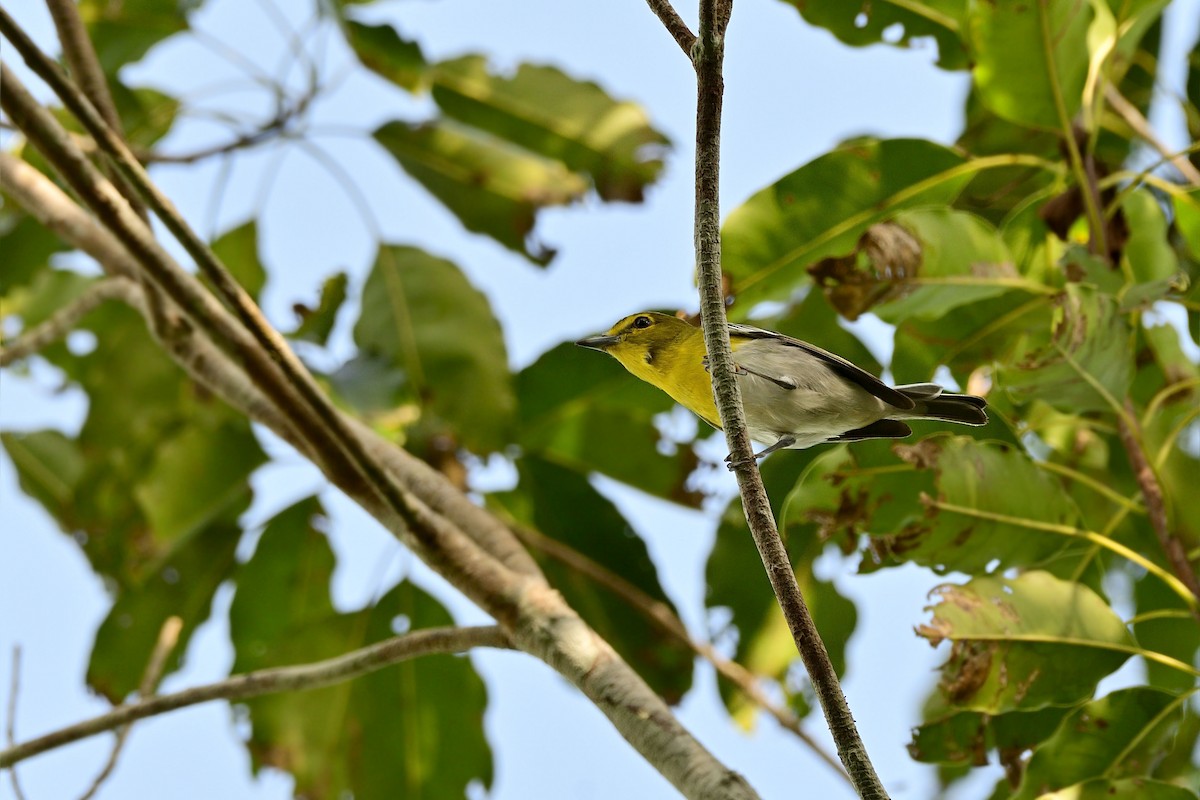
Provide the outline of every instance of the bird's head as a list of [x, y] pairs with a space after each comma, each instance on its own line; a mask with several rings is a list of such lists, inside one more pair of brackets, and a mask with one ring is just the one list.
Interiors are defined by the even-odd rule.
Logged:
[[576, 341], [577, 345], [606, 352], [614, 357], [633, 374], [656, 383], [650, 376], [668, 368], [680, 353], [680, 345], [701, 333], [698, 329], [684, 320], [667, 314], [646, 311], [624, 317], [605, 333]]

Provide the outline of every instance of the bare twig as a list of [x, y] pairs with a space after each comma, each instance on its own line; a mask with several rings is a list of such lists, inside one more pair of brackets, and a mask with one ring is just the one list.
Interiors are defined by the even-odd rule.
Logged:
[[678, 14], [669, 0], [647, 0], [649, 6], [679, 45], [690, 60], [693, 56], [692, 50], [696, 42], [696, 36], [691, 32], [686, 23]]
[[69, 333], [90, 312], [108, 300], [120, 299], [130, 304], [137, 302], [132, 298], [140, 292], [135, 283], [125, 278], [107, 278], [99, 281], [89, 287], [76, 299], [53, 314], [46, 320], [24, 332], [7, 346], [0, 349], [0, 367], [5, 367], [18, 360], [31, 356]]
[[[164, 622], [140, 683], [138, 692], [139, 698], [144, 700], [153, 696], [168, 656], [175, 646], [183, 626], [183, 620], [177, 616], [171, 616]], [[80, 800], [90, 800], [114, 770], [125, 743], [132, 728], [131, 723], [117, 728], [115, 741], [108, 760], [87, 791], [81, 796]]]
[[[6, 743], [9, 748], [15, 746], [15, 722], [20, 684], [21, 650], [20, 645], [14, 645], [12, 653], [12, 667], [9, 699], [8, 703], [5, 729], [6, 735]], [[9, 768], [10, 780], [16, 800], [26, 800], [20, 785], [15, 767]]]
[[428, 654], [457, 653], [478, 647], [505, 648], [511, 647], [507, 634], [497, 626], [443, 627], [416, 631], [355, 650], [337, 657], [309, 664], [259, 670], [171, 694], [142, 699], [137, 702], [119, 706], [109, 712], [12, 747], [0, 753], [0, 767], [7, 767], [51, 749], [152, 716], [213, 700], [237, 701], [268, 694], [318, 688], [348, 681], [407, 659]]
[[715, 397], [741, 493], [745, 515], [773, 589], [819, 699], [841, 760], [861, 798], [888, 797], [870, 762], [824, 644], [808, 610], [776, 526], [746, 428], [745, 415], [733, 365], [722, 285], [719, 192], [720, 132], [723, 95], [723, 60], [725, 35], [733, 0], [701, 0], [699, 36], [692, 55], [697, 75], [696, 184], [695, 229], [698, 280], [701, 297], [701, 317]]
[[1174, 166], [1192, 186], [1200, 186], [1200, 171], [1183, 154], [1172, 151], [1157, 135], [1145, 117], [1114, 85], [1108, 84], [1105, 88], [1105, 100], [1112, 108], [1133, 130], [1141, 138], [1146, 142], [1167, 162]]
[[692, 638], [683, 623], [668, 605], [656, 599], [622, 577], [573, 548], [538, 531], [524, 526], [513, 525], [513, 529], [522, 540], [554, 559], [576, 570], [623, 599], [637, 611], [660, 627], [664, 632], [683, 643], [711, 664], [720, 675], [734, 685], [754, 703], [771, 715], [781, 726], [795, 735], [840, 776], [849, 781], [849, 777], [837, 760], [803, 729], [799, 717], [787, 707], [773, 701], [757, 683], [761, 677], [737, 662], [723, 657], [708, 643]]
[[[1141, 435], [1132, 401], [1127, 398], [1124, 404], [1126, 414], [1118, 417], [1118, 431], [1145, 502], [1150, 522], [1174, 574], [1192, 594], [1196, 599], [1200, 601], [1200, 581], [1189, 563], [1184, 546], [1170, 531], [1165, 502], [1160, 483], [1142, 448]], [[1196, 619], [1200, 621], [1200, 609], [1194, 603], [1189, 607]]]

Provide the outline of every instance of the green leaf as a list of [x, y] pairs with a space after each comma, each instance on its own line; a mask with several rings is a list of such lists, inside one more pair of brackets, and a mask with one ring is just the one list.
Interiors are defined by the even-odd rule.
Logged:
[[73, 516], [72, 504], [75, 497], [76, 488], [85, 468], [85, 457], [76, 441], [55, 430], [39, 430], [26, 433], [0, 432], [0, 440], [13, 463], [21, 489], [28, 495], [36, 500], [56, 519], [66, 524]]
[[[481, 727], [486, 703], [485, 687], [467, 659], [446, 655], [430, 655], [406, 661], [349, 682], [306, 692], [262, 696], [246, 702], [252, 725], [248, 745], [255, 771], [270, 765], [293, 775], [296, 795], [315, 797], [393, 798], [398, 797], [462, 797], [469, 782], [492, 783], [492, 758]], [[232, 673], [314, 661], [337, 656], [406, 631], [454, 624], [448, 613], [432, 598], [407, 582], [396, 586], [366, 610], [343, 614], [335, 612], [328, 592], [335, 558], [324, 535], [317, 530], [325, 523], [320, 505], [311, 497], [281, 512], [268, 524], [251, 559], [241, 568], [230, 614], [230, 628], [236, 654]]]
[[1088, 703], [1068, 715], [1054, 736], [1035, 750], [1013, 800], [1034, 800], [1048, 792], [1097, 778], [1111, 779], [1148, 776], [1179, 721], [1186, 699], [1144, 686], [1117, 691]]
[[963, 157], [939, 145], [916, 139], [877, 140], [866, 139], [849, 142], [803, 166], [753, 196], [730, 214], [723, 225], [723, 268], [738, 302], [730, 314], [743, 320], [760, 300], [784, 300], [809, 278], [804, 269], [819, 260], [852, 252], [860, 236], [871, 226], [905, 208], [950, 203], [970, 177], [953, 169], [963, 164]]
[[1083, 285], [1070, 284], [1057, 299], [1054, 330], [1047, 344], [1029, 350], [1019, 362], [1001, 367], [997, 380], [1018, 403], [1039, 398], [1062, 410], [1074, 413], [1092, 410], [1113, 411], [1112, 400], [1123, 398], [1127, 393], [1133, 373], [1133, 357], [1129, 326], [1112, 296]]
[[980, 766], [989, 763], [988, 751], [996, 751], [1002, 762], [1013, 754], [1029, 750], [1052, 735], [1070, 709], [1053, 707], [1030, 711], [1016, 711], [995, 715], [971, 711], [949, 710], [936, 691], [926, 711], [927, 721], [913, 730], [912, 740], [906, 748], [913, 759], [925, 763], [958, 764]]
[[700, 462], [689, 445], [674, 445], [668, 450], [654, 422], [656, 415], [670, 410], [675, 404], [667, 395], [628, 374], [615, 360], [565, 343], [555, 347], [517, 375], [516, 386], [519, 413], [517, 441], [524, 452], [584, 473], [594, 470], [659, 497], [690, 506], [698, 506], [703, 496], [689, 487], [688, 479]]
[[[1169, 656], [1187, 664], [1192, 664], [1200, 644], [1200, 627], [1181, 598], [1159, 580], [1137, 580], [1133, 588], [1138, 613], [1133, 622], [1133, 631], [1142, 648]], [[1184, 692], [1196, 686], [1195, 677], [1151, 660], [1146, 660], [1147, 683], [1155, 687], [1172, 691]]]
[[644, 111], [633, 102], [613, 100], [597, 83], [575, 80], [555, 67], [521, 64], [510, 78], [490, 74], [485, 56], [470, 55], [437, 64], [433, 71], [433, 97], [447, 116], [549, 159], [562, 162], [569, 170], [589, 175], [602, 199], [641, 202], [646, 186], [656, 180], [663, 167], [661, 152], [670, 144], [666, 136], [651, 127]]
[[789, 5], [793, 5], [808, 24], [827, 29], [843, 43], [854, 46], [865, 46], [883, 42], [901, 47], [911, 47], [916, 39], [933, 36], [938, 45], [938, 65], [944, 69], [961, 69], [968, 65], [966, 48], [959, 34], [967, 14], [968, 3], [964, 0], [919, 0], [915, 2], [886, 2], [867, 4], [844, 3], [839, 0], [785, 0]]
[[347, 19], [342, 26], [348, 43], [362, 64], [389, 81], [410, 92], [416, 92], [424, 88], [428, 67], [418, 43], [400, 36], [396, 29], [388, 24], [370, 25]]
[[126, 141], [135, 148], [148, 149], [162, 138], [171, 130], [182, 104], [178, 99], [154, 89], [145, 87], [129, 88], [119, 81], [110, 81], [113, 99]]
[[[88, 667], [87, 684], [113, 703], [119, 703], [137, 689], [144, 669], [149, 662], [164, 623], [170, 616], [177, 616], [184, 622], [165, 671], [166, 675], [182, 666], [191, 635], [209, 616], [214, 596], [218, 588], [233, 572], [241, 529], [228, 519], [211, 525], [178, 544], [161, 563], [143, 573], [140, 580], [121, 589], [112, 607], [97, 631]], [[237, 510], [244, 510], [248, 505], [248, 496]]]
[[1142, 778], [1127, 778], [1114, 780], [1105, 778], [1097, 778], [1091, 780], [1038, 796], [1038, 800], [1194, 800], [1198, 797], [1195, 792], [1173, 784]]
[[348, 275], [344, 272], [338, 272], [325, 280], [322, 284], [319, 301], [314, 309], [298, 303], [293, 304], [293, 310], [299, 319], [298, 325], [287, 335], [294, 339], [310, 342], [324, 346], [336, 323], [337, 316], [347, 296]]
[[1083, 585], [1056, 578], [1045, 572], [1029, 571], [1016, 578], [978, 577], [963, 585], [944, 584], [933, 591], [940, 601], [927, 609], [934, 613], [929, 624], [920, 626], [917, 632], [936, 646], [946, 638], [954, 642], [939, 687], [948, 705], [995, 714], [1018, 709], [1035, 710], [1049, 706], [1074, 704], [1091, 697], [1099, 680], [1121, 666], [1136, 646], [1122, 622], [1099, 596]]
[[203, 4], [203, 0], [180, 0], [166, 4], [160, 0], [124, 0], [118, 4], [105, 0], [80, 0], [79, 12], [86, 25], [102, 69], [111, 77], [123, 66], [140, 60], [152, 46], [173, 35], [188, 28], [188, 15]]
[[912, 233], [920, 248], [920, 266], [914, 275], [901, 275], [895, 280], [892, 295], [874, 311], [884, 321], [895, 325], [909, 318], [935, 320], [956, 307], [1002, 295], [1022, 280], [1000, 235], [989, 223], [969, 213], [947, 209], [929, 209], [903, 212], [893, 221]]
[[1129, 238], [1125, 246], [1124, 255], [1134, 281], [1138, 283], [1146, 283], [1175, 277], [1180, 268], [1178, 258], [1169, 244], [1167, 221], [1157, 200], [1146, 189], [1138, 189], [1127, 196], [1121, 206], [1129, 225]]
[[[661, 587], [656, 570], [644, 544], [613, 504], [596, 491], [582, 474], [535, 457], [524, 456], [516, 461], [520, 477], [517, 490], [488, 496], [520, 522], [602, 566], [652, 603], [663, 604], [674, 614], [674, 606]], [[612, 645], [668, 703], [678, 703], [691, 686], [694, 655], [689, 646], [663, 631], [662, 627], [604, 584], [532, 547], [551, 583], [595, 630]]]
[[215, 254], [241, 286], [253, 298], [258, 298], [266, 281], [266, 271], [261, 263], [259, 255], [257, 221], [252, 219], [245, 223], [229, 230], [212, 242], [211, 247]]
[[362, 357], [373, 359], [404, 377], [396, 382], [404, 390], [392, 402], [419, 401], [426, 418], [422, 422], [427, 431], [448, 432], [462, 445], [480, 453], [494, 451], [509, 443], [515, 402], [502, 333], [485, 296], [477, 290], [453, 263], [408, 246], [382, 246], [364, 287], [360, 315], [354, 327], [354, 338]]
[[[1070, 0], [1048, 0], [1030, 3], [1022, 0], [998, 0], [994, 2], [973, 4], [966, 31], [974, 59], [974, 81], [982, 102], [1002, 118], [1027, 126], [1062, 130], [1062, 119], [1071, 120], [1080, 109], [1089, 60], [1086, 35], [1093, 16], [1091, 5]], [[1056, 102], [1056, 94], [1062, 99], [1061, 117]]]
[[545, 265], [554, 257], [554, 251], [530, 241], [536, 214], [542, 208], [569, 204], [582, 198], [588, 188], [585, 180], [565, 167], [562, 163], [539, 156], [485, 133], [449, 120], [436, 120], [420, 124], [391, 121], [375, 131], [373, 136], [399, 163], [406, 171], [457, 216], [468, 230], [485, 234], [538, 264]]
[[157, 542], [166, 543], [189, 536], [217, 519], [228, 516], [232, 508], [245, 508], [250, 494], [249, 477], [267, 458], [243, 420], [221, 423], [214, 428], [198, 425], [188, 426], [178, 435], [160, 444], [145, 475], [132, 489], [150, 527], [150, 533]]
[[75, 300], [96, 282], [97, 278], [66, 270], [42, 269], [34, 273], [27, 284], [16, 287], [4, 301], [3, 318], [14, 316], [21, 318], [25, 330], [42, 322]]
[[13, 202], [6, 197], [2, 200], [5, 208], [0, 208], [0, 249], [4, 254], [4, 269], [0, 271], [0, 296], [5, 298], [2, 317], [12, 314], [10, 295], [14, 289], [27, 285], [41, 272], [46, 269], [52, 256], [66, 248], [61, 240], [32, 217], [13, 209]]

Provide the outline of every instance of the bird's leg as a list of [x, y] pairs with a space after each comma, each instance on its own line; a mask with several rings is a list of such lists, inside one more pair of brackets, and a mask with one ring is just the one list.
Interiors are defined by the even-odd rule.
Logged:
[[[758, 453], [752, 454], [755, 460], [763, 458], [767, 455], [782, 449], [785, 449], [796, 443], [796, 437], [789, 435], [783, 436], [772, 445]], [[736, 462], [732, 461], [732, 453], [724, 458], [728, 465], [729, 470], [732, 471], [741, 466], [750, 462], [746, 461], [740, 461]]]

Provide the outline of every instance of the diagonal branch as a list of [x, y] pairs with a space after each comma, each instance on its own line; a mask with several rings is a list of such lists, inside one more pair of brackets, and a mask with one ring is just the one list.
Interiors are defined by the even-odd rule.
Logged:
[[431, 654], [457, 653], [478, 647], [503, 648], [511, 647], [507, 634], [497, 626], [430, 628], [391, 638], [330, 659], [308, 664], [258, 670], [170, 694], [151, 697], [116, 707], [112, 711], [25, 742], [0, 752], [0, 767], [9, 767], [38, 754], [93, 735], [127, 725], [137, 720], [213, 700], [237, 701], [268, 694], [319, 688], [347, 681], [414, 657]]
[[682, 49], [690, 60], [693, 56], [693, 49], [696, 43], [696, 37], [688, 27], [686, 23], [678, 14], [669, 0], [647, 0], [649, 6]]
[[[1141, 435], [1132, 401], [1127, 398], [1124, 405], [1126, 414], [1118, 417], [1118, 431], [1145, 502], [1149, 519], [1173, 572], [1196, 600], [1200, 600], [1200, 580], [1190, 564], [1183, 543], [1171, 533], [1163, 492], [1158, 478], [1148, 460], [1140, 442]], [[1200, 621], [1200, 608], [1193, 602], [1190, 608], [1194, 616]]]
[[1176, 168], [1186, 181], [1194, 187], [1200, 186], [1200, 172], [1183, 153], [1173, 152], [1157, 135], [1141, 111], [1122, 94], [1116, 86], [1107, 84], [1104, 94], [1105, 100], [1112, 108], [1133, 130], [1141, 138], [1146, 142], [1166, 161]]

